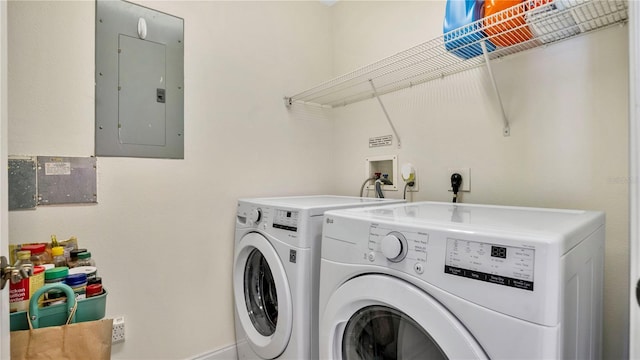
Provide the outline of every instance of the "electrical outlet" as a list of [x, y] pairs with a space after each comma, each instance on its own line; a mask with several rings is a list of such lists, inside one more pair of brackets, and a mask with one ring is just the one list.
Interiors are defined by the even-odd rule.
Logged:
[[411, 163], [407, 163], [402, 166], [401, 171], [402, 178], [405, 184], [410, 178], [414, 183], [414, 185], [412, 186], [407, 187], [407, 192], [418, 192], [419, 190], [418, 184], [417, 170]]
[[446, 179], [448, 191], [452, 191], [451, 184], [451, 175], [458, 172], [462, 177], [462, 183], [459, 191], [466, 192], [470, 192], [470, 168], [447, 168], [447, 174], [448, 174]]
[[125, 340], [125, 320], [124, 316], [120, 316], [113, 319], [112, 336], [112, 344], [117, 343], [124, 342]]

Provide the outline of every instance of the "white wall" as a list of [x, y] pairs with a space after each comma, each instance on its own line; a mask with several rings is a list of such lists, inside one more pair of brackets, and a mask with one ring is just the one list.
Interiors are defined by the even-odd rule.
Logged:
[[[623, 358], [626, 350], [628, 275], [628, 59], [627, 28], [618, 26], [600, 32], [536, 50], [493, 63], [493, 68], [511, 125], [511, 137], [502, 137], [502, 123], [485, 67], [480, 68], [381, 97], [402, 139], [402, 148], [389, 147], [369, 150], [367, 138], [392, 133], [377, 102], [369, 100], [335, 110], [338, 189], [343, 194], [357, 194], [357, 187], [364, 179], [365, 157], [381, 154], [398, 154], [399, 165], [409, 161], [417, 167], [420, 192], [414, 194], [413, 200], [451, 201], [447, 167], [469, 167], [471, 171], [471, 192], [462, 195], [463, 202], [604, 210], [607, 216], [604, 329], [604, 358]], [[440, 35], [445, 1], [395, 2], [340, 2], [333, 6], [332, 22], [337, 34], [334, 44], [334, 66], [341, 74]]]
[[[113, 358], [157, 359], [162, 358], [186, 358], [218, 349], [234, 342], [231, 282], [234, 216], [237, 198], [246, 196], [328, 193], [334, 184], [327, 174], [332, 165], [326, 150], [332, 146], [333, 123], [320, 113], [296, 115], [285, 108], [282, 97], [294, 91], [330, 77], [330, 53], [329, 8], [317, 2], [250, 2], [160, 1], [141, 4], [185, 19], [185, 160], [165, 160], [98, 157], [98, 205], [90, 206], [39, 207], [34, 211], [14, 211], [9, 214], [10, 242], [48, 241], [51, 233], [63, 239], [76, 234], [82, 246], [91, 249], [108, 292], [107, 316], [125, 315], [127, 340], [113, 347]], [[94, 153], [94, 1], [12, 1], [8, 2], [9, 36], [9, 154], [87, 156]]]
[[[412, 162], [417, 166], [421, 191], [412, 200], [450, 200], [445, 172], [447, 166], [470, 166], [472, 191], [461, 198], [466, 202], [597, 209], [607, 211], [605, 358], [623, 358], [627, 291], [627, 82], [628, 76], [626, 27], [618, 27], [495, 63], [494, 69], [512, 125], [512, 137], [501, 137], [502, 126], [485, 70], [478, 69], [382, 97], [403, 139], [403, 148], [368, 149], [367, 138], [391, 133], [376, 102], [366, 101], [330, 112], [310, 111], [296, 107], [289, 112], [282, 105], [282, 97], [440, 35], [444, 5], [443, 1], [340, 2], [329, 9], [316, 2], [250, 2], [160, 1], [141, 4], [185, 18], [185, 160], [98, 158], [98, 206], [39, 207], [36, 211], [10, 212], [10, 242], [46, 241], [53, 232], [62, 239], [75, 234], [94, 254], [108, 291], [108, 315], [127, 316], [127, 341], [114, 347], [113, 358], [184, 358], [225, 347], [233, 342], [231, 277], [233, 214], [237, 197], [310, 193], [357, 194], [363, 179], [365, 156], [397, 153], [401, 163]], [[8, 3], [9, 36], [9, 154], [88, 156], [93, 153], [94, 2], [12, 1]]]

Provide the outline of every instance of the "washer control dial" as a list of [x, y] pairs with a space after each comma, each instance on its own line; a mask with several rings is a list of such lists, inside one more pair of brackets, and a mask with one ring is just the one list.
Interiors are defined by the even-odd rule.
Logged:
[[401, 233], [397, 232], [391, 232], [382, 239], [381, 244], [381, 249], [384, 256], [390, 261], [394, 262], [398, 262], [402, 261], [405, 257], [407, 253], [407, 242], [405, 238]]
[[251, 209], [248, 214], [248, 218], [250, 222], [251, 223], [256, 224], [261, 220], [262, 214], [261, 210], [257, 208], [255, 209]]

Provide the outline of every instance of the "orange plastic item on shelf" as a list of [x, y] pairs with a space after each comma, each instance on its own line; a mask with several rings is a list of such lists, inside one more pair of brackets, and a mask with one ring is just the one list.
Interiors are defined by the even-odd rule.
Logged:
[[496, 45], [506, 47], [528, 40], [532, 38], [532, 34], [526, 23], [524, 16], [524, 6], [519, 6], [498, 16], [492, 16], [513, 6], [521, 4], [523, 0], [485, 0], [484, 5], [484, 21], [483, 23], [485, 32], [491, 42]]

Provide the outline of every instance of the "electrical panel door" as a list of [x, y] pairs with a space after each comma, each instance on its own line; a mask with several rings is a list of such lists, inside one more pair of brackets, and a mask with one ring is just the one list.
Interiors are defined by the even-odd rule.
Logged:
[[124, 1], [96, 0], [96, 126], [96, 156], [148, 157], [153, 158], [184, 158], [184, 123], [183, 119], [184, 105], [184, 19]]

